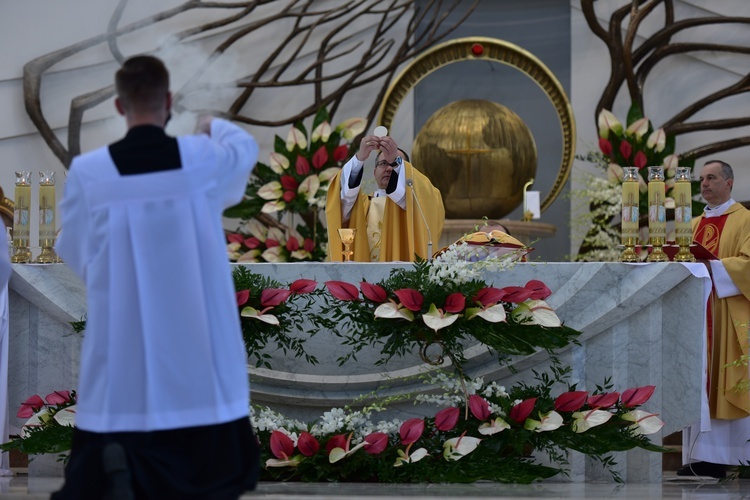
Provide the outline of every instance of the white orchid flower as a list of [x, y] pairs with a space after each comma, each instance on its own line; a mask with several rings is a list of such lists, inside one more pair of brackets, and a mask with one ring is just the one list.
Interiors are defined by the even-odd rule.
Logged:
[[607, 411], [593, 409], [585, 412], [574, 412], [572, 415], [573, 420], [572, 427], [573, 431], [577, 433], [581, 433], [593, 427], [606, 423], [611, 418], [613, 414]]
[[467, 455], [476, 449], [481, 441], [481, 439], [474, 437], [461, 435], [461, 436], [446, 440], [443, 445], [444, 451], [443, 455], [446, 460], [456, 461]]
[[637, 435], [649, 435], [657, 432], [663, 427], [664, 422], [659, 419], [657, 414], [652, 414], [642, 410], [633, 410], [621, 416], [623, 420], [634, 422], [634, 424], [628, 427]]
[[375, 309], [374, 314], [375, 318], [396, 319], [405, 319], [409, 321], [414, 321], [414, 313], [410, 310], [404, 307], [398, 307], [400, 305], [391, 300], [382, 304]]
[[430, 305], [429, 311], [422, 316], [424, 323], [436, 332], [440, 329], [449, 326], [455, 322], [461, 315], [445, 313], [440, 309], [437, 308], [434, 303]]
[[293, 126], [290, 130], [287, 136], [286, 143], [286, 147], [288, 151], [293, 151], [297, 147], [300, 149], [305, 149], [307, 146], [307, 140], [304, 134], [300, 130]]
[[262, 186], [258, 191], [257, 195], [261, 198], [265, 200], [277, 200], [282, 197], [283, 191], [283, 187], [279, 181], [272, 181]]
[[313, 131], [311, 135], [311, 140], [313, 143], [319, 140], [323, 142], [327, 142], [332, 132], [332, 127], [328, 121], [322, 121]]
[[287, 157], [280, 153], [276, 152], [270, 154], [269, 166], [276, 174], [281, 174], [290, 167], [290, 163]]

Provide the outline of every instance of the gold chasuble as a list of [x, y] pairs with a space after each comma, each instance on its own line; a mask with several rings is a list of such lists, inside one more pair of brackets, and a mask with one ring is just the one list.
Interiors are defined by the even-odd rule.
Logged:
[[[362, 262], [416, 261], [415, 255], [428, 260], [428, 243], [430, 239], [423, 219], [414, 199], [416, 195], [430, 229], [432, 242], [435, 246], [440, 238], [444, 222], [444, 208], [440, 192], [432, 185], [428, 179], [408, 162], [404, 162], [401, 175], [406, 175], [406, 179], [413, 179], [413, 187], [406, 186], [406, 210], [402, 209], [388, 197], [384, 199], [380, 234], [373, 230], [368, 231], [368, 221], [371, 228], [378, 225], [375, 216], [372, 223], [367, 219], [371, 209], [371, 198], [361, 191], [353, 207], [348, 225], [343, 227], [357, 228], [357, 232], [354, 242], [352, 260]], [[342, 219], [340, 192], [341, 172], [331, 180], [328, 191], [326, 211], [328, 238], [328, 253], [330, 261], [343, 261], [342, 253], [343, 247], [338, 234]], [[371, 240], [376, 247], [379, 240], [379, 248], [371, 248]]]
[[720, 299], [712, 292], [709, 309], [709, 380], [709, 403], [711, 418], [722, 419], [738, 419], [750, 416], [750, 392], [735, 390], [737, 383], [748, 380], [748, 366], [730, 367], [725, 366], [748, 354], [748, 326], [750, 322], [750, 212], [739, 203], [735, 203], [721, 217], [707, 218], [702, 215], [693, 220], [694, 239], [718, 257], [741, 294]]

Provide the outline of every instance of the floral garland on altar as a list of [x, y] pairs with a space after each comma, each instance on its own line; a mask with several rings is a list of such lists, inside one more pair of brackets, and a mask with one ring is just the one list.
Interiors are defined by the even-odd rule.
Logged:
[[[611, 453], [639, 447], [654, 451], [665, 451], [644, 437], [659, 430], [663, 424], [656, 415], [637, 408], [648, 400], [655, 388], [647, 385], [615, 393], [608, 382], [592, 391], [580, 390], [566, 382], [571, 369], [560, 366], [553, 352], [572, 343], [580, 332], [565, 326], [546, 300], [553, 293], [542, 281], [532, 280], [523, 286], [492, 287], [482, 279], [482, 272], [506, 269], [516, 264], [513, 253], [473, 263], [475, 250], [471, 245], [455, 244], [431, 262], [418, 262], [411, 268], [394, 269], [381, 283], [329, 281], [319, 288], [317, 281], [301, 278], [287, 285], [237, 266], [233, 271], [238, 309], [248, 356], [259, 366], [271, 367], [263, 348], [272, 346], [314, 364], [318, 361], [304, 351], [304, 340], [324, 329], [339, 337], [352, 351], [339, 359], [341, 365], [366, 346], [380, 347], [380, 365], [394, 357], [419, 354], [429, 365], [444, 365], [444, 357], [451, 360], [427, 383], [443, 387], [443, 394], [425, 393], [378, 401], [376, 394], [364, 395], [345, 409], [331, 409], [315, 422], [292, 421], [270, 408], [253, 408], [250, 415], [261, 442], [265, 479], [314, 481], [465, 482], [484, 480], [527, 483], [563, 472], [567, 461], [566, 450], [576, 450], [595, 458], [617, 478]], [[35, 395], [24, 403], [18, 417], [30, 417], [21, 434], [0, 446], [2, 450], [17, 449], [30, 454], [65, 452], [70, 449], [76, 393], [62, 391], [47, 395], [46, 401]], [[520, 383], [507, 389], [495, 383], [465, 377], [463, 343], [475, 339], [493, 350], [501, 364], [510, 356], [530, 354], [542, 348], [552, 355], [551, 373], [536, 374], [536, 384]], [[440, 408], [432, 417], [373, 422], [372, 416], [387, 409], [388, 404], [407, 398], [421, 404]], [[553, 465], [541, 465], [528, 451], [546, 453]], [[566, 384], [568, 390], [552, 394]]]

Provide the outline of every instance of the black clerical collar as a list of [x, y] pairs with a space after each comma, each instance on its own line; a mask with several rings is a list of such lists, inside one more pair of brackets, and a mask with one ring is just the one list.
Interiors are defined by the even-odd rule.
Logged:
[[119, 172], [123, 175], [132, 175], [181, 168], [181, 161], [178, 144], [176, 138], [168, 136], [162, 127], [154, 125], [139, 125], [129, 129], [125, 137], [121, 140], [109, 146], [110, 154]]

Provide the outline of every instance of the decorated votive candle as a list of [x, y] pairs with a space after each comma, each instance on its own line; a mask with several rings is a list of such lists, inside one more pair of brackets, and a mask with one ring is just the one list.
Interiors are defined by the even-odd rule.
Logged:
[[636, 167], [624, 167], [622, 190], [622, 244], [628, 246], [635, 246], [638, 240], [639, 224], [639, 193], [638, 172]]
[[27, 171], [15, 171], [16, 176], [14, 197], [13, 246], [15, 250], [10, 260], [14, 263], [28, 263], [31, 258], [31, 253], [29, 248], [30, 240], [30, 209], [31, 187], [31, 173]]
[[40, 177], [39, 192], [39, 236], [40, 246], [45, 247], [53, 247], [54, 243], [56, 228], [55, 205], [56, 201], [55, 194], [55, 174], [52, 170], [39, 172]]
[[665, 180], [663, 167], [659, 166], [649, 166], [648, 183], [649, 226], [649, 238], [652, 245], [659, 246], [663, 246], [666, 236], [666, 219], [665, 196]]
[[679, 244], [679, 238], [687, 238], [692, 240], [692, 198], [690, 169], [687, 167], [677, 167], [675, 178], [675, 185], [673, 190], [675, 202], [675, 236]]

